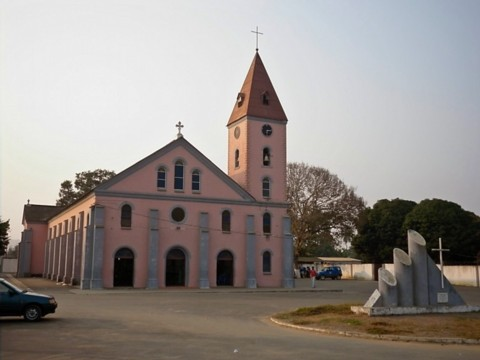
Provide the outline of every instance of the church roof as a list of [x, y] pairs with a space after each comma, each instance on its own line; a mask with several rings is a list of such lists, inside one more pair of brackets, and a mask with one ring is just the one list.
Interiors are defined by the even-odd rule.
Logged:
[[229, 126], [244, 117], [249, 116], [274, 120], [283, 121], [287, 121], [287, 118], [271, 81], [258, 52], [256, 52], [253, 60], [236, 102], [229, 120], [227, 126]]
[[26, 221], [28, 223], [45, 223], [52, 217], [56, 215], [62, 211], [66, 207], [62, 206], [56, 206], [42, 205], [28, 204], [24, 206], [23, 217], [23, 221]]

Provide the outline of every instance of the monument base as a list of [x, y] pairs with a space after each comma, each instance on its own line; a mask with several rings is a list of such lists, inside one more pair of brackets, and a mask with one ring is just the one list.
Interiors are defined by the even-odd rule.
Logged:
[[369, 316], [389, 316], [408, 315], [431, 314], [463, 313], [472, 312], [480, 312], [480, 306], [475, 306], [461, 305], [459, 306], [439, 306], [417, 307], [374, 307], [356, 306], [352, 306], [351, 309], [354, 313], [359, 314], [366, 314]]

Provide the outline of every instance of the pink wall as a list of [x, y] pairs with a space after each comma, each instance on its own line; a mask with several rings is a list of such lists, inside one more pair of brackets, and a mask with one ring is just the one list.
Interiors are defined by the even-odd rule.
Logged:
[[26, 224], [26, 228], [32, 229], [31, 255], [30, 272], [33, 275], [42, 275], [44, 270], [45, 249], [45, 245], [46, 239], [45, 235], [47, 231], [47, 224], [30, 223], [32, 224]]
[[[268, 238], [262, 234], [262, 220], [261, 215], [264, 209], [248, 206], [200, 203], [176, 201], [164, 201], [160, 202], [149, 199], [136, 199], [128, 202], [132, 207], [132, 228], [123, 230], [120, 226], [120, 207], [126, 203], [124, 198], [99, 197], [97, 203], [103, 205], [105, 210], [105, 235], [103, 281], [106, 288], [113, 287], [113, 280], [114, 254], [122, 247], [130, 248], [135, 253], [134, 286], [141, 288], [146, 287], [148, 274], [149, 209], [158, 209], [160, 220], [159, 224], [158, 275], [160, 288], [165, 286], [165, 259], [169, 250], [174, 247], [182, 248], [187, 254], [189, 270], [188, 287], [198, 287], [199, 281], [199, 265], [200, 212], [209, 213], [210, 240], [209, 245], [209, 280], [212, 287], [216, 285], [216, 256], [223, 250], [230, 250], [234, 256], [234, 286], [241, 287], [245, 286], [246, 280], [246, 232], [245, 227], [247, 215], [256, 214], [255, 230], [257, 234], [257, 281], [259, 286], [281, 286], [282, 277], [281, 269], [282, 243], [282, 218], [285, 214], [283, 209], [268, 209], [272, 214], [272, 234]], [[277, 261], [272, 261], [272, 275], [263, 275], [261, 251], [269, 249]], [[170, 211], [177, 206], [181, 206], [187, 211], [186, 219], [183, 224], [177, 225], [170, 220]], [[232, 215], [232, 225], [230, 233], [222, 233], [221, 228], [221, 212], [225, 209], [230, 210]]]

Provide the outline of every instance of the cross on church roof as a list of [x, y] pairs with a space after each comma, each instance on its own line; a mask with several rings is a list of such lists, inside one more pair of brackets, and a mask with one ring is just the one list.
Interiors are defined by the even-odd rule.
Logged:
[[181, 129], [185, 126], [183, 125], [182, 124], [180, 121], [175, 125], [178, 129], [177, 139], [178, 138], [183, 137], [183, 136], [181, 132]]
[[256, 34], [256, 50], [258, 53], [258, 36], [259, 34], [262, 35], [264, 34], [258, 31], [258, 26], [256, 26], [256, 31], [251, 31], [251, 32]]

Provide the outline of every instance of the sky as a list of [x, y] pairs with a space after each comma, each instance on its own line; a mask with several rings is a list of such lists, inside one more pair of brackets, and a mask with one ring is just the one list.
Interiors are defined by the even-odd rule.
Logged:
[[252, 32], [258, 25], [260, 54], [289, 120], [287, 150], [288, 161], [323, 167], [338, 176], [371, 206], [381, 199], [399, 198], [419, 202], [424, 199], [437, 198], [454, 202], [480, 216], [480, 0], [384, 0], [320, 1], [245, 0], [239, 1], [207, 0], [200, 1], [122, 0], [0, 0], [0, 216], [3, 221], [10, 219], [12, 245], [21, 238], [23, 207], [25, 203], [55, 205], [62, 180], [74, 180], [76, 173], [99, 168], [120, 172], [176, 139], [178, 120], [184, 124], [184, 137], [223, 170], [227, 169], [227, 122], [255, 53], [256, 37]]

